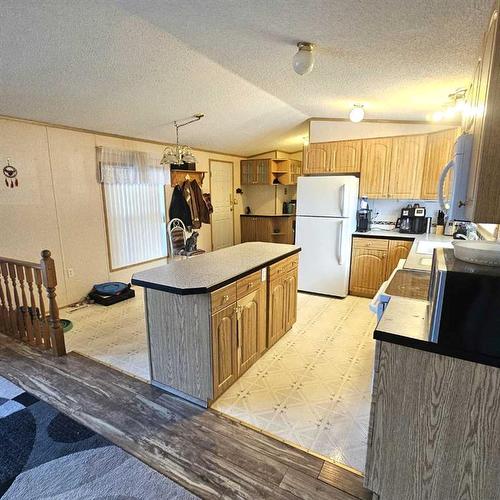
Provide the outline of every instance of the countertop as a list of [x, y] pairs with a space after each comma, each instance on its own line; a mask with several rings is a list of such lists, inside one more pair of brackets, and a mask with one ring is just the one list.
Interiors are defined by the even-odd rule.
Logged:
[[179, 260], [173, 260], [164, 265], [136, 273], [132, 276], [132, 284], [148, 288], [184, 295], [210, 292], [222, 287], [231, 282], [261, 269], [291, 255], [300, 252], [300, 248], [294, 245], [256, 242], [245, 243]]
[[372, 229], [371, 231], [365, 232], [354, 232], [352, 236], [363, 237], [413, 240], [414, 242], [404, 265], [404, 269], [422, 271], [430, 271], [432, 266], [432, 252], [426, 254], [417, 252], [420, 242], [424, 241], [434, 243], [438, 246], [449, 246], [454, 239], [450, 236], [432, 234], [413, 234], [401, 233], [397, 230], [382, 230]]
[[256, 214], [250, 213], [252, 214], [240, 214], [241, 217], [295, 217], [295, 214]]
[[414, 299], [427, 300], [430, 280], [430, 273], [426, 271], [416, 271], [414, 270], [398, 269], [386, 288], [384, 293], [391, 296], [405, 297]]
[[445, 356], [453, 357], [490, 366], [500, 367], [500, 359], [471, 352], [449, 349], [429, 340], [430, 306], [428, 301], [403, 297], [393, 296], [387, 306], [374, 332], [374, 339], [393, 343], [407, 347], [431, 352]]

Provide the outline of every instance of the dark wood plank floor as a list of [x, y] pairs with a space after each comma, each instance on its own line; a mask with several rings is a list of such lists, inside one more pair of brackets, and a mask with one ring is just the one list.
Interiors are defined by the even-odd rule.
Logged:
[[75, 353], [62, 358], [56, 358], [0, 335], [0, 374], [95, 431], [202, 498], [300, 498], [346, 500], [370, 498], [370, 493], [362, 485], [362, 477], [246, 427], [210, 410], [204, 410], [111, 368]]

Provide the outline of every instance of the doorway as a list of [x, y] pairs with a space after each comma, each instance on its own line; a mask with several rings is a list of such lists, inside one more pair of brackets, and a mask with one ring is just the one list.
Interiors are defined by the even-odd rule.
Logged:
[[233, 197], [233, 177], [234, 163], [232, 162], [215, 160], [209, 159], [210, 180], [211, 198], [213, 209], [211, 221], [212, 235], [212, 250], [216, 250], [234, 245], [234, 225], [233, 212], [234, 208]]

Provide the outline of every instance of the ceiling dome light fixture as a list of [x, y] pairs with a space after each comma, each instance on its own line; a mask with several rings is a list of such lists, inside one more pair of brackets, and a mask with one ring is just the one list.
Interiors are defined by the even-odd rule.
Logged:
[[309, 73], [313, 69], [315, 61], [314, 51], [315, 47], [314, 44], [307, 42], [299, 42], [297, 45], [298, 49], [297, 53], [293, 56], [293, 67], [295, 72], [300, 75], [304, 75]]
[[363, 104], [354, 104], [349, 114], [349, 118], [352, 122], [357, 123], [361, 122], [364, 118], [365, 113]]

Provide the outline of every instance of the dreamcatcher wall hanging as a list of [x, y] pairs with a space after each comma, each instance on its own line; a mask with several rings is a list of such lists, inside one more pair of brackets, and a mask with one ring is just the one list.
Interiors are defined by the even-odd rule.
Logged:
[[19, 184], [17, 176], [18, 172], [16, 168], [14, 166], [10, 165], [10, 159], [7, 159], [7, 164], [3, 169], [3, 173], [5, 177], [5, 184], [6, 186], [11, 188], [18, 187]]

